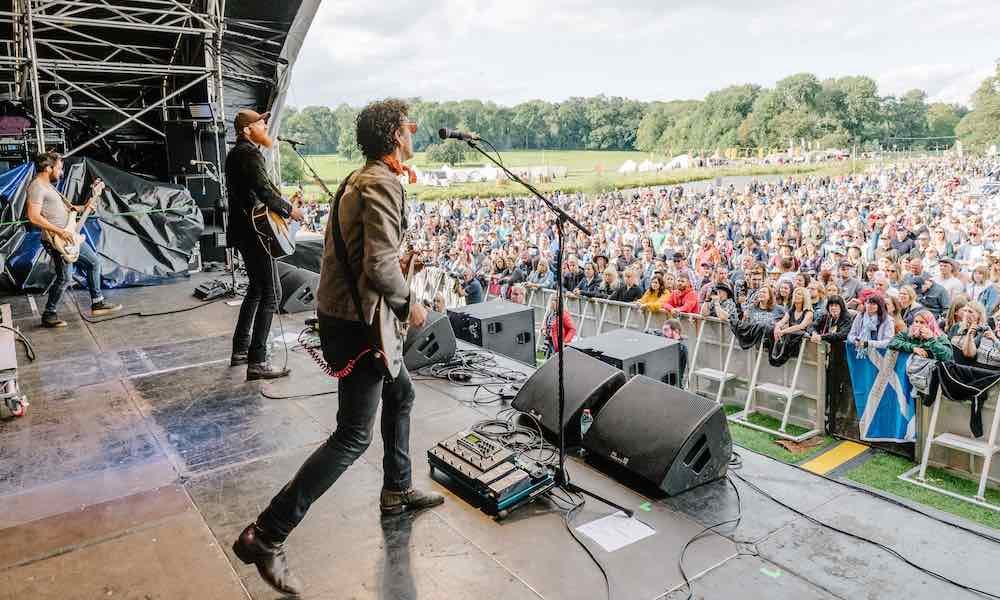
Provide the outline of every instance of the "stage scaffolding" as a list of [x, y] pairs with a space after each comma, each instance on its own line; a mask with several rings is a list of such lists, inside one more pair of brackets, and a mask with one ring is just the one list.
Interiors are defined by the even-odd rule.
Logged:
[[[66, 131], [64, 155], [82, 154], [106, 159], [109, 153], [122, 168], [159, 176], [175, 176], [162, 168], [170, 140], [166, 124], [192, 118], [186, 113], [192, 104], [210, 105], [209, 128], [221, 134], [228, 126], [230, 142], [233, 136], [229, 122], [236, 106], [252, 106], [280, 113], [290, 69], [320, 0], [271, 2], [221, 0], [0, 0], [0, 24], [6, 42], [0, 45], [0, 94], [23, 107], [35, 124], [27, 141], [37, 149], [51, 146], [52, 130]], [[219, 164], [225, 149], [204, 153]], [[133, 159], [148, 154], [145, 164]], [[225, 96], [234, 94], [230, 105]]]

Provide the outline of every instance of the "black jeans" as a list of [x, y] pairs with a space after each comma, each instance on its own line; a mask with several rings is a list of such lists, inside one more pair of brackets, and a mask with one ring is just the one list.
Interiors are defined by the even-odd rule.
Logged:
[[237, 248], [244, 260], [249, 280], [249, 285], [241, 306], [233, 338], [233, 354], [247, 353], [249, 364], [265, 363], [267, 357], [267, 343], [272, 321], [281, 293], [280, 282], [277, 278], [273, 260], [263, 249], [257, 240], [253, 239]]
[[[411, 463], [409, 455], [410, 414], [415, 394], [409, 374], [403, 365], [397, 377], [391, 380], [384, 379], [376, 360], [368, 353], [355, 367], [351, 374], [338, 380], [338, 398], [337, 427], [333, 434], [310, 455], [290, 482], [281, 489], [257, 520], [258, 527], [274, 542], [282, 542], [301, 521], [312, 504], [365, 452], [372, 440], [372, 432], [380, 398], [382, 402], [381, 433], [385, 450], [383, 458], [384, 489], [403, 492], [411, 487]], [[344, 343], [345, 335], [358, 333], [355, 327], [345, 328], [345, 321], [319, 314], [321, 341], [324, 357], [333, 362], [333, 344]]]

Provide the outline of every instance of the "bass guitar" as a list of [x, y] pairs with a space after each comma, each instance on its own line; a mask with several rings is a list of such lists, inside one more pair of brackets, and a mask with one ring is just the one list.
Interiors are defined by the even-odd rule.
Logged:
[[[74, 241], [70, 242], [48, 230], [42, 230], [42, 237], [50, 245], [69, 263], [74, 263], [79, 259], [81, 246], [86, 240], [82, 233], [83, 227], [93, 211], [94, 204], [103, 192], [105, 185], [102, 180], [96, 179], [91, 187], [91, 196], [86, 208], [77, 223], [75, 211], [70, 211], [65, 229], [71, 233]], [[63, 200], [69, 208], [71, 204], [63, 196]]]

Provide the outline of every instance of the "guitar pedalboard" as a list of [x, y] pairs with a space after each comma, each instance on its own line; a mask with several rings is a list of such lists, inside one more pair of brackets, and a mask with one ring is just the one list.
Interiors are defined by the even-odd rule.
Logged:
[[436, 469], [448, 475], [445, 485], [475, 500], [482, 511], [501, 519], [515, 508], [533, 500], [553, 487], [555, 482], [553, 471], [547, 466], [517, 454], [498, 441], [471, 431], [461, 431], [446, 438], [428, 450], [428, 459], [432, 472]]

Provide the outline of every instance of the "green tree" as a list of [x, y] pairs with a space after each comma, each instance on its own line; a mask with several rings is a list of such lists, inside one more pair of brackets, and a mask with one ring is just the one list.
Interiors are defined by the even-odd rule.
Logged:
[[428, 145], [425, 149], [427, 161], [435, 163], [443, 163], [454, 166], [465, 161], [468, 149], [465, 143], [457, 140], [450, 139], [437, 144]]
[[954, 144], [954, 139], [947, 139], [955, 136], [956, 127], [966, 112], [961, 105], [942, 103], [938, 102], [930, 105], [927, 110], [927, 129], [928, 135], [935, 139], [930, 140], [931, 147], [950, 147]]
[[955, 128], [956, 134], [966, 149], [979, 152], [986, 150], [995, 144], [1000, 145], [1000, 61], [998, 61], [995, 75], [984, 80], [973, 96], [973, 110], [963, 117]]
[[282, 180], [286, 183], [293, 184], [297, 184], [306, 180], [304, 165], [291, 146], [285, 143], [281, 143], [279, 150], [279, 155], [280, 159], [279, 166]]
[[358, 110], [353, 108], [346, 104], [342, 104], [333, 111], [339, 129], [338, 144], [337, 146], [338, 152], [344, 158], [353, 160], [360, 155], [360, 149], [357, 144], [356, 131], [356, 122]]

